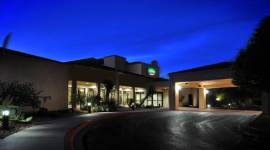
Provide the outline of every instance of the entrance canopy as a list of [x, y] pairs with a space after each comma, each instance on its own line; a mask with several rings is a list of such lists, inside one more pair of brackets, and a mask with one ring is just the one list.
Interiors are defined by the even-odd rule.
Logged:
[[236, 87], [232, 82], [232, 79], [217, 79], [215, 80], [209, 80], [195, 81], [179, 82], [175, 82], [176, 86], [178, 86], [182, 88], [204, 88], [208, 89], [217, 88], [221, 88]]
[[192, 93], [191, 89], [188, 94], [189, 96], [189, 101], [191, 101], [196, 97], [198, 98], [199, 102], [199, 108], [201, 109], [205, 109], [206, 107], [206, 99], [207, 89], [218, 88], [223, 88], [236, 87], [232, 82], [232, 75], [231, 77], [232, 71], [232, 62], [223, 62], [221, 63], [205, 66], [200, 67], [187, 70], [175, 72], [169, 74], [170, 78], [170, 109], [179, 109], [180, 103], [183, 102], [183, 97], [188, 97], [182, 95], [186, 93], [182, 90], [182, 92], [181, 93], [181, 89], [186, 88], [199, 90], [196, 92], [193, 91], [193, 97], [189, 95]]

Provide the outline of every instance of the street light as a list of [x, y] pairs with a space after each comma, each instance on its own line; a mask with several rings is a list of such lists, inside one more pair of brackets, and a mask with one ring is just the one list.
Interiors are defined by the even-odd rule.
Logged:
[[91, 113], [91, 102], [89, 102], [87, 103], [88, 109], [88, 113]]
[[3, 115], [2, 120], [2, 128], [6, 130], [9, 130], [9, 117], [10, 111], [8, 110], [3, 110], [2, 113], [2, 117]]

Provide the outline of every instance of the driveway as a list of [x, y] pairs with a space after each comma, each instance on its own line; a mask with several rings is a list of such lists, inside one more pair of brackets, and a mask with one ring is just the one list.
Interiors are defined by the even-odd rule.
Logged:
[[[255, 118], [252, 114], [225, 113], [201, 112], [191, 112], [157, 111], [155, 112], [116, 113], [104, 113], [90, 114], [61, 119], [34, 126], [31, 127], [9, 136], [6, 138], [0, 141], [0, 150], [64, 150], [64, 136], [68, 130], [87, 120], [100, 120], [96, 122], [98, 123], [83, 130], [86, 134], [80, 134], [83, 139], [78, 142], [81, 143], [85, 143], [86, 148], [93, 150], [94, 149], [115, 149], [116, 146], [119, 149], [188, 149], [192, 148], [199, 149], [207, 149], [220, 148], [225, 145], [227, 147], [239, 143], [241, 139], [241, 135], [236, 132], [237, 127], [246, 123]], [[103, 117], [107, 119], [99, 119]]]
[[188, 112], [180, 111], [176, 112], [170, 111], [165, 112], [135, 113], [102, 120], [93, 125], [90, 126], [82, 131], [76, 138], [75, 147], [83, 147], [89, 150], [107, 150], [120, 149], [139, 150], [164, 150], [166, 149], [171, 150], [178, 149], [183, 150], [188, 149], [205, 149], [209, 150], [226, 149], [253, 149], [256, 145], [249, 139], [243, 136], [239, 128], [246, 125], [255, 118], [254, 113], [232, 112]]

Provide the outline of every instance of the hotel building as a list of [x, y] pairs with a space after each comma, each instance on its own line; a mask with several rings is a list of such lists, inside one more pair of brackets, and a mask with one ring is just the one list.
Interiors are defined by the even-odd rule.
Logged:
[[71, 107], [71, 102], [72, 93], [80, 92], [89, 96], [93, 96], [100, 95], [103, 100], [105, 98], [106, 90], [102, 81], [109, 80], [114, 83], [114, 88], [110, 94], [110, 98], [120, 105], [126, 107], [129, 99], [134, 99], [138, 104], [146, 95], [147, 89], [151, 86], [155, 88], [155, 93], [146, 100], [143, 105], [146, 106], [162, 107], [169, 108], [169, 102], [168, 91], [169, 84], [168, 80], [159, 77], [159, 65], [154, 61], [150, 64], [142, 62], [129, 62], [123, 57], [115, 55], [105, 57], [100, 59], [92, 58], [78, 60], [66, 62], [61, 62], [45, 58], [24, 53], [8, 49], [0, 48], [0, 81], [7, 81], [30, 82], [38, 90], [43, 91], [41, 95], [46, 96], [50, 96], [52, 99], [42, 104], [42, 107], [45, 107], [49, 110], [59, 110]]

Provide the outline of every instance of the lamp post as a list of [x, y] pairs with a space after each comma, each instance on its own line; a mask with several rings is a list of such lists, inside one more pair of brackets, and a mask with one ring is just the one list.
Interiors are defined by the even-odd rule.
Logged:
[[87, 103], [88, 109], [88, 113], [91, 113], [91, 102], [89, 102]]
[[9, 117], [10, 111], [8, 110], [3, 110], [2, 113], [2, 128], [6, 130], [9, 130]]

